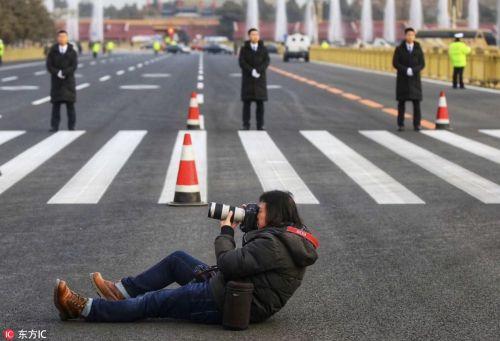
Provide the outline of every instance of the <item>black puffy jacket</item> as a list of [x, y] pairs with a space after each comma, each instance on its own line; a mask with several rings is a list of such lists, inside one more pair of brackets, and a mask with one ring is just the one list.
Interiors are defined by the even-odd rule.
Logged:
[[268, 227], [249, 232], [243, 236], [242, 248], [236, 248], [233, 228], [225, 226], [221, 229], [221, 233], [215, 240], [215, 250], [218, 266], [220, 270], [217, 275], [210, 279], [210, 285], [216, 301], [221, 311], [223, 310], [224, 302], [225, 285], [227, 281], [234, 280], [254, 283], [254, 288], [250, 322], [259, 322], [265, 320], [280, 310], [301, 284], [307, 266], [311, 265], [317, 260], [318, 256], [314, 245], [302, 236], [286, 231], [286, 227]]

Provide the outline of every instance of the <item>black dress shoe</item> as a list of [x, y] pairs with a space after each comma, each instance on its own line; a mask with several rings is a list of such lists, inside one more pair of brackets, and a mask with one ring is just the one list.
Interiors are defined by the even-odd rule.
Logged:
[[257, 131], [258, 130], [262, 131], [266, 129], [262, 126], [261, 127], [257, 127]]
[[67, 129], [70, 131], [74, 131], [76, 129], [73, 127]]
[[397, 130], [400, 132], [404, 131], [405, 130], [404, 126], [399, 126]]
[[56, 132], [59, 130], [55, 128], [52, 128], [48, 131], [51, 132]]
[[414, 131], [418, 131], [416, 132], [421, 131], [421, 127], [419, 126], [415, 127], [414, 126]]

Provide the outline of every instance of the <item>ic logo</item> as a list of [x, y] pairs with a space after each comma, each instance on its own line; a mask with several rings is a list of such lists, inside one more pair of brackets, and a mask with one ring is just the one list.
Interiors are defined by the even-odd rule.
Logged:
[[5, 329], [2, 333], [3, 338], [8, 341], [10, 341], [14, 339], [15, 338], [15, 334], [14, 330], [10, 329]]

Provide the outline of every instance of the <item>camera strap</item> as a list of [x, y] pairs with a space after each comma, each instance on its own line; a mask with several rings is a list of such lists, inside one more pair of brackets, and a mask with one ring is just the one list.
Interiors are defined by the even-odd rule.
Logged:
[[314, 237], [311, 233], [305, 231], [292, 226], [288, 226], [286, 229], [287, 232], [290, 232], [298, 235], [306, 239], [310, 242], [312, 243], [316, 250], [319, 246], [319, 242], [318, 239]]

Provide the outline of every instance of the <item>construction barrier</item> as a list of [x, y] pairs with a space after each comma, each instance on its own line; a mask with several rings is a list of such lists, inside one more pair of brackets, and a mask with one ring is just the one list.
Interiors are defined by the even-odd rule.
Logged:
[[[319, 46], [312, 46], [310, 52], [310, 59], [314, 61], [319, 61], [344, 65], [374, 70], [394, 73], [395, 71], [392, 65], [392, 59], [394, 48], [346, 48], [338, 47], [322, 48]], [[468, 64], [464, 71], [464, 81], [469, 84], [492, 88], [500, 88], [500, 54], [499, 49], [495, 48], [481, 49], [483, 48], [475, 48], [468, 57]], [[450, 62], [447, 49], [439, 48], [424, 49], [426, 63], [426, 67], [422, 73], [423, 77], [440, 80], [451, 81], [453, 71]]]

